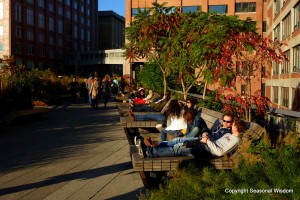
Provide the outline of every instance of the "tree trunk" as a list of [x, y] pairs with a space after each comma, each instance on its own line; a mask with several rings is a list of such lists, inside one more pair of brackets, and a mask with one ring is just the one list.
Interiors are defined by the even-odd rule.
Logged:
[[203, 100], [206, 99], [207, 84], [209, 82], [206, 80], [205, 82], [203, 94]]
[[164, 85], [164, 96], [166, 96], [167, 92], [167, 78], [165, 73], [163, 73]]

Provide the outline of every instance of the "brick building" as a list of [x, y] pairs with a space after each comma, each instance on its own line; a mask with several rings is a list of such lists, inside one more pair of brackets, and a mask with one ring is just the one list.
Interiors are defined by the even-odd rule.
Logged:
[[65, 66], [66, 53], [75, 52], [83, 52], [97, 50], [97, 40], [96, 36], [97, 30], [97, 20], [98, 0], [8, 0], [0, 0], [0, 58], [4, 55], [14, 55], [17, 65], [22, 64], [28, 67], [37, 67], [41, 69], [50, 69], [59, 73], [67, 72], [74, 73], [74, 66]]
[[[276, 38], [287, 42], [288, 46], [284, 47], [283, 50], [290, 58], [290, 62], [285, 62], [280, 65], [273, 63], [271, 75], [268, 79], [263, 78], [260, 72], [254, 72], [252, 77], [251, 88], [252, 93], [258, 90], [262, 90], [262, 95], [266, 96], [273, 101], [273, 106], [283, 108], [290, 109], [292, 104], [294, 91], [296, 87], [299, 87], [300, 81], [300, 71], [299, 67], [300, 63], [300, 38], [299, 34], [300, 20], [299, 0], [287, 0], [283, 1], [277, 0], [225, 0], [221, 1], [217, 0], [136, 0], [126, 0], [126, 26], [129, 26], [134, 19], [134, 15], [136, 14], [138, 9], [146, 9], [152, 7], [152, 3], [156, 2], [160, 4], [167, 2], [166, 6], [182, 6], [182, 12], [195, 12], [198, 10], [205, 12], [216, 12], [220, 14], [232, 15], [236, 15], [243, 19], [249, 17], [258, 22], [257, 23], [258, 33], [273, 40]], [[138, 65], [142, 65], [143, 61], [137, 61], [134, 63], [126, 63], [126, 73], [130, 73]], [[243, 93], [245, 89], [245, 83], [242, 81], [237, 81], [237, 93]]]

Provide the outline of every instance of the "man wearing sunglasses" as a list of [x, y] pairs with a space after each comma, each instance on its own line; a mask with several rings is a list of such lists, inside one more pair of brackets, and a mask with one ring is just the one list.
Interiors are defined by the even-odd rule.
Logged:
[[222, 125], [217, 131], [213, 132], [210, 133], [212, 134], [209, 134], [210, 139], [212, 140], [216, 140], [220, 138], [225, 134], [227, 133], [231, 133], [231, 128], [234, 121], [234, 115], [231, 113], [227, 113], [223, 115]]

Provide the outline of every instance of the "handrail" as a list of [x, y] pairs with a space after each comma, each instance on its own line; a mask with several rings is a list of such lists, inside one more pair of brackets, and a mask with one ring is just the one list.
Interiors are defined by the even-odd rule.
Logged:
[[[287, 117], [296, 118], [300, 118], [300, 112], [296, 111], [289, 110], [285, 110], [276, 108], [269, 108], [269, 111], [268, 109], [267, 114], [272, 115], [282, 115]], [[190, 96], [198, 98], [203, 98], [203, 95], [194, 94], [188, 93], [188, 96]], [[172, 92], [177, 93], [183, 94], [183, 92], [181, 91], [179, 91], [168, 88], [168, 90]]]

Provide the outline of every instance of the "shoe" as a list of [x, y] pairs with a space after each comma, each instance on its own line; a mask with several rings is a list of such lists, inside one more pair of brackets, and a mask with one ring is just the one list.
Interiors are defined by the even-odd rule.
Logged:
[[134, 141], [135, 145], [138, 149], [138, 153], [141, 155], [143, 155], [143, 153], [141, 139], [137, 139], [137, 136], [135, 136]]

